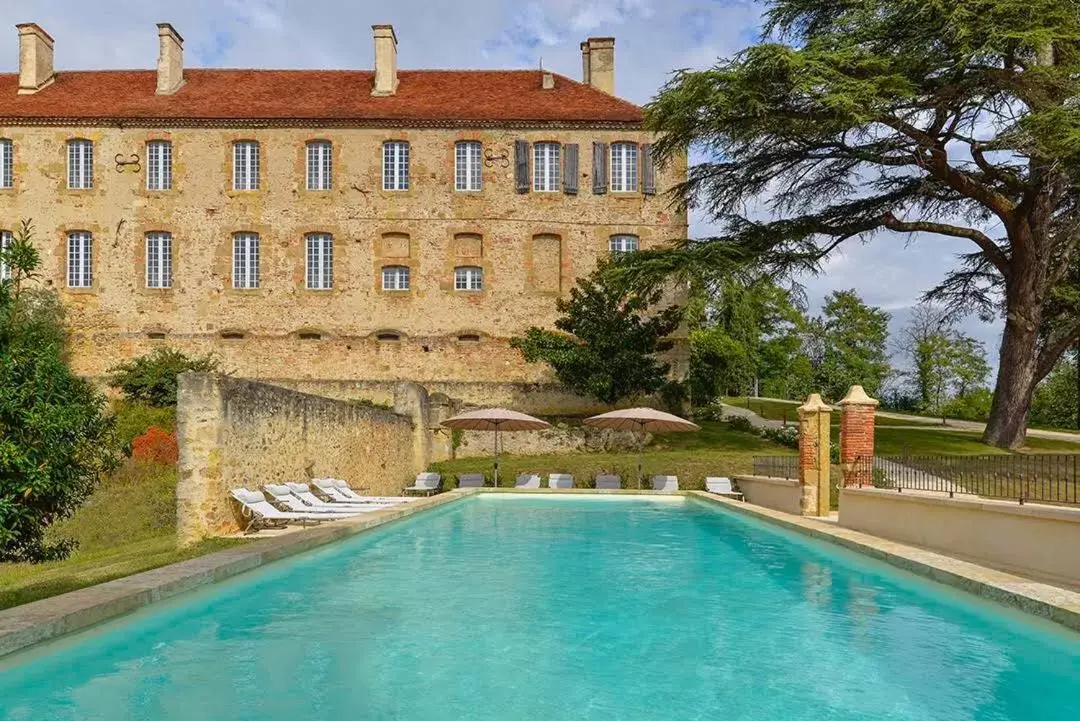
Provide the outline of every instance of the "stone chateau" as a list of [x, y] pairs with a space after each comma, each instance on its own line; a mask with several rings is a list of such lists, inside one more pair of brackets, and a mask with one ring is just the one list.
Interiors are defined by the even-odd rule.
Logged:
[[243, 377], [295, 381], [310, 389], [344, 385], [356, 388], [410, 379], [473, 401], [509, 401], [506, 395], [474, 389], [549, 381], [547, 368], [526, 365], [506, 341], [533, 325], [550, 326], [556, 315], [553, 302], [611, 252], [628, 252], [686, 236], [687, 216], [672, 209], [663, 191], [685, 177], [686, 167], [656, 167], [639, 107], [614, 96], [614, 39], [593, 37], [582, 44], [583, 81], [542, 71], [398, 70], [397, 39], [392, 26], [373, 25], [375, 69], [367, 70], [224, 70], [184, 68], [182, 37], [168, 24], [160, 24], [158, 70], [55, 71], [53, 40], [41, 26], [19, 24], [19, 74], [0, 74], [0, 230], [6, 240], [22, 218], [32, 218], [43, 263], [43, 282], [58, 289], [69, 310], [74, 366], [84, 375], [99, 376], [115, 362], [164, 345], [220, 356], [227, 369]]

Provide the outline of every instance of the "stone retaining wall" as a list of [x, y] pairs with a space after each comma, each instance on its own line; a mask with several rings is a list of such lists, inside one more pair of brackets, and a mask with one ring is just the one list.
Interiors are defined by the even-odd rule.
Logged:
[[343, 478], [373, 494], [396, 495], [425, 459], [417, 459], [414, 429], [411, 419], [387, 410], [291, 391], [274, 385], [205, 373], [185, 373], [180, 376], [177, 412], [177, 432], [179, 447], [179, 478], [177, 491], [178, 535], [181, 544], [237, 530], [238, 522], [228, 491], [236, 487], [257, 488], [265, 484], [298, 481], [327, 476]]

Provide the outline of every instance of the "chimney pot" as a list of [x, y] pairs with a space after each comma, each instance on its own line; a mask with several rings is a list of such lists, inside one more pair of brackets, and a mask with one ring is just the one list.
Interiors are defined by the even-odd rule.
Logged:
[[593, 87], [606, 93], [614, 95], [614, 80], [615, 60], [614, 55], [615, 41], [614, 37], [591, 37], [581, 45], [583, 60], [583, 81]]
[[375, 73], [372, 96], [388, 96], [395, 95], [398, 86], [397, 65], [397, 39], [392, 25], [372, 25], [375, 56]]
[[33, 94], [50, 85], [55, 80], [54, 63], [54, 39], [36, 23], [24, 23], [16, 26], [19, 36], [19, 79], [18, 94]]
[[157, 84], [156, 93], [160, 95], [167, 95], [175, 93], [184, 84], [183, 69], [183, 39], [170, 23], [158, 23], [159, 53], [157, 68]]
[[550, 72], [544, 71], [542, 74], [542, 89], [547, 90], [553, 90], [555, 87], [555, 79], [554, 75]]

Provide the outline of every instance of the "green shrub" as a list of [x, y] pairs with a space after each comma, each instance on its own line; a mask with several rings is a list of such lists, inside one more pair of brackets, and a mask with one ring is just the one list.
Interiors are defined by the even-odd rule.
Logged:
[[722, 421], [724, 418], [724, 409], [719, 403], [715, 403], [705, 406], [694, 408], [692, 412], [692, 418], [696, 421]]
[[144, 433], [151, 427], [159, 427], [171, 432], [175, 431], [175, 425], [176, 413], [175, 408], [169, 407], [159, 408], [140, 403], [123, 400], [118, 400], [113, 403], [113, 413], [116, 439], [119, 449], [126, 455], [130, 456], [131, 443], [134, 438]]
[[759, 434], [750, 419], [746, 417], [737, 415], [731, 415], [724, 418], [730, 430], [748, 433]]
[[127, 400], [140, 402], [156, 407], [170, 407], [176, 405], [177, 377], [181, 372], [213, 372], [219, 370], [220, 362], [213, 355], [190, 357], [179, 350], [171, 348], [159, 348], [148, 354], [117, 365], [110, 369], [108, 380], [110, 386], [121, 390]]
[[780, 445], [797, 449], [799, 445], [799, 432], [797, 426], [784, 426], [777, 428], [764, 428], [761, 433], [763, 437]]

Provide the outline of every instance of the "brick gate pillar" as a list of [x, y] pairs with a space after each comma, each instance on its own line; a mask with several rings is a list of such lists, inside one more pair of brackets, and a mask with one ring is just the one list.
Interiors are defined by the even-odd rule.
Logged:
[[841, 432], [840, 441], [841, 464], [845, 477], [844, 486], [872, 485], [872, 469], [874, 454], [874, 442], [875, 414], [879, 401], [868, 396], [861, 385], [853, 385], [843, 400], [839, 402], [841, 409]]
[[830, 469], [830, 416], [831, 408], [823, 402], [819, 394], [813, 393], [798, 410], [800, 422], [799, 447], [799, 470], [802, 493], [802, 515], [819, 516], [827, 516], [830, 509], [829, 497]]

